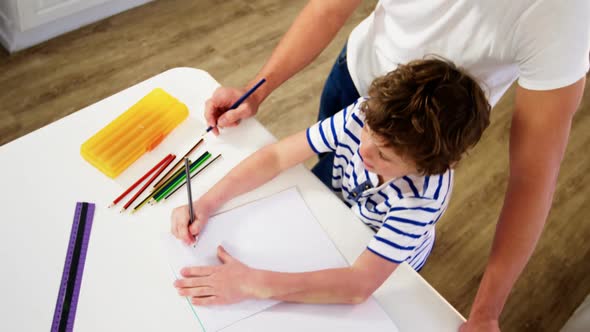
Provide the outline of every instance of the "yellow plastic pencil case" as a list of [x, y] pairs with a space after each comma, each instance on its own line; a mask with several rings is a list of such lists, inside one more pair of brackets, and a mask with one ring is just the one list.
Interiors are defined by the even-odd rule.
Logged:
[[112, 178], [116, 177], [145, 153], [153, 149], [177, 126], [188, 117], [188, 110], [187, 106], [160, 88], [156, 88], [81, 145], [81, 154], [83, 158], [106, 175]]

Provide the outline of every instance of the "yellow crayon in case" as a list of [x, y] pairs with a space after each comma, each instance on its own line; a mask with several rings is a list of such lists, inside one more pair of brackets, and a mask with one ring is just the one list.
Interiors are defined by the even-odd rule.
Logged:
[[106, 175], [112, 178], [116, 177], [145, 153], [153, 149], [176, 127], [189, 116], [187, 106], [160, 88], [156, 88], [81, 145], [81, 154], [83, 158]]

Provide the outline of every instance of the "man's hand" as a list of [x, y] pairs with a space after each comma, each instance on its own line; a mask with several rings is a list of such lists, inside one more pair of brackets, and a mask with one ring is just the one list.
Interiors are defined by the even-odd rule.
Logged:
[[174, 282], [174, 285], [178, 290], [179, 295], [189, 297], [192, 303], [199, 306], [214, 305], [237, 303], [249, 298], [254, 298], [257, 291], [257, 287], [255, 281], [256, 270], [250, 268], [228, 254], [222, 246], [219, 245], [217, 255], [222, 264], [217, 266], [189, 267], [183, 268], [181, 272], [183, 278]]
[[255, 93], [250, 96], [235, 109], [229, 111], [229, 107], [243, 95], [248, 90], [226, 87], [220, 87], [216, 89], [211, 98], [206, 101], [205, 108], [205, 116], [207, 124], [214, 128], [213, 131], [215, 135], [219, 134], [218, 128], [237, 126], [241, 120], [256, 115], [260, 104], [260, 102]]
[[[362, 0], [310, 0], [295, 20], [272, 53], [271, 56], [260, 71], [244, 89], [239, 89], [222, 87], [217, 89], [205, 105], [205, 117], [208, 125], [214, 127], [213, 133], [219, 135], [218, 127], [229, 127], [238, 125], [241, 120], [256, 115], [259, 106], [267, 96], [284, 82], [312, 62], [332, 40], [348, 18], [360, 4]], [[262, 78], [267, 80], [265, 84], [248, 98], [235, 110], [228, 111], [229, 107], [252, 86]]]

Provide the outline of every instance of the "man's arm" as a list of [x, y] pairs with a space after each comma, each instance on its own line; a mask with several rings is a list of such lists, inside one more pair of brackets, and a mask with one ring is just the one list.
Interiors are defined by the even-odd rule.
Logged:
[[560, 166], [567, 144], [573, 116], [580, 103], [585, 83], [585, 77], [573, 84], [563, 88], [547, 91], [535, 91], [517, 87], [516, 91], [515, 106], [510, 134], [510, 174], [503, 207], [497, 225], [491, 253], [467, 323], [462, 327], [461, 331], [497, 331], [499, 317], [511, 289], [530, 257], [542, 231], [551, 205]]
[[310, 0], [294, 21], [287, 32], [273, 51], [271, 56], [257, 75], [246, 85], [245, 89], [250, 88], [263, 78], [267, 80], [247, 101], [235, 110], [225, 112], [229, 106], [243, 93], [227, 88], [219, 88], [206, 105], [205, 116], [209, 125], [214, 127], [218, 124], [222, 127], [234, 125], [241, 119], [255, 115], [258, 107], [267, 96], [284, 82], [312, 62], [330, 42], [341, 28], [349, 17], [360, 4], [362, 0]]
[[256, 84], [261, 78], [266, 78], [268, 82], [258, 94], [265, 97], [289, 78], [312, 62], [330, 42], [345, 23], [348, 18], [361, 2], [360, 0], [310, 0], [295, 20], [287, 32], [273, 51], [271, 56], [256, 77], [251, 81], [250, 85]]

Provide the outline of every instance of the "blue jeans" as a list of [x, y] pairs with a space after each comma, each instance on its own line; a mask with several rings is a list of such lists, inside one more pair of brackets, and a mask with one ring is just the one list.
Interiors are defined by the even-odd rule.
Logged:
[[[326, 119], [332, 116], [350, 104], [354, 103], [360, 96], [351, 78], [347, 65], [347, 51], [345, 45], [333, 66], [331, 71], [325, 83], [321, 97], [318, 117], [318, 121]], [[334, 152], [320, 154], [318, 163], [312, 169], [312, 171], [327, 187], [332, 188], [331, 184]]]

